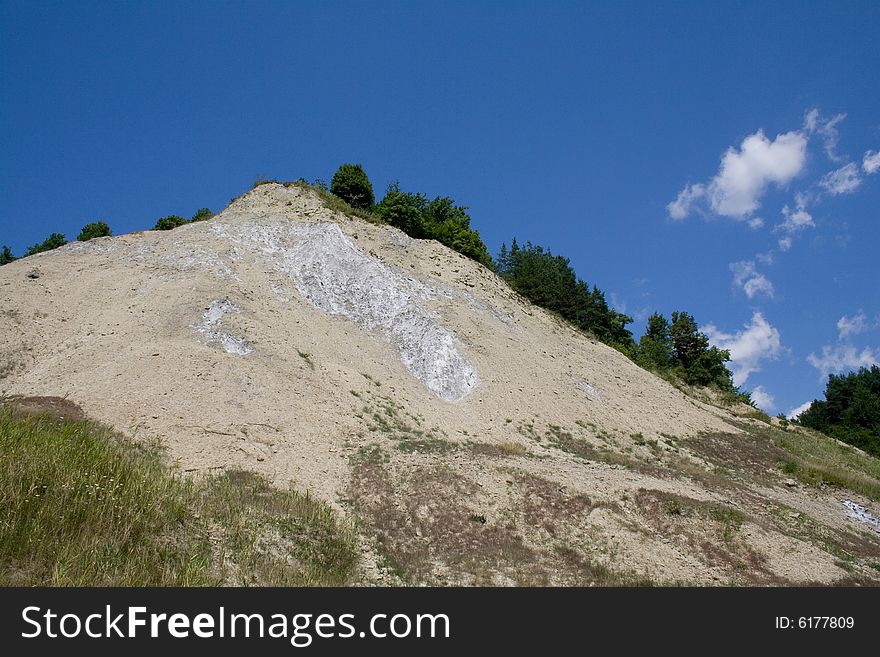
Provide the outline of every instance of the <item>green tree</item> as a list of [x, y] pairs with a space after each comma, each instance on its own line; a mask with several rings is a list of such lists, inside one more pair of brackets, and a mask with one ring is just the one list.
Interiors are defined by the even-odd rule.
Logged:
[[674, 311], [671, 316], [670, 335], [672, 347], [673, 362], [686, 370], [699, 358], [701, 353], [708, 349], [709, 345], [708, 338], [698, 330], [697, 324], [693, 316], [685, 312]]
[[591, 332], [602, 341], [629, 353], [633, 347], [632, 333], [625, 326], [632, 322], [631, 318], [610, 308], [602, 291], [595, 286], [591, 288], [577, 277], [567, 258], [556, 255], [540, 246], [529, 243], [521, 247], [514, 238], [509, 249], [503, 244], [496, 263], [498, 273], [506, 280], [511, 287], [534, 303], [557, 313], [580, 328]]
[[191, 219], [191, 223], [192, 222], [204, 221], [210, 219], [215, 215], [210, 209], [206, 208], [201, 208], [195, 213]]
[[668, 321], [662, 314], [653, 313], [648, 319], [645, 335], [640, 338], [638, 350], [638, 362], [645, 367], [655, 369], [665, 369], [670, 367], [672, 360], [673, 346], [670, 334], [670, 326]]
[[478, 232], [469, 226], [471, 219], [464, 206], [456, 206], [451, 198], [445, 197], [438, 197], [429, 203], [423, 214], [424, 229], [428, 236], [434, 239], [493, 270], [494, 262]]
[[843, 375], [830, 375], [825, 388], [825, 400], [814, 400], [810, 407], [796, 419], [798, 423], [825, 433], [837, 439], [860, 448], [875, 456], [880, 457], [880, 367], [874, 366]]
[[8, 246], [4, 245], [0, 251], [0, 266], [13, 262], [16, 258]]
[[375, 202], [372, 186], [365, 172], [360, 164], [342, 164], [331, 179], [331, 193], [341, 198], [354, 208], [367, 210], [371, 209]]
[[707, 336], [700, 332], [693, 316], [685, 312], [673, 312], [671, 317], [670, 334], [672, 345], [672, 364], [677, 368], [682, 378], [689, 384], [706, 386], [713, 383], [726, 390], [735, 391], [730, 372], [724, 364], [730, 360], [730, 352], [710, 345]]
[[77, 239], [79, 241], [87, 241], [95, 238], [111, 236], [112, 235], [110, 227], [103, 221], [100, 221], [87, 224], [83, 227]]
[[152, 230], [170, 230], [190, 222], [186, 218], [174, 215], [160, 218]]
[[429, 237], [423, 220], [429, 204], [427, 197], [420, 193], [415, 194], [400, 191], [399, 186], [396, 182], [390, 184], [383, 199], [374, 207], [374, 212], [387, 223], [400, 229], [412, 237], [422, 239]]
[[35, 254], [52, 250], [60, 247], [68, 243], [63, 234], [57, 233], [52, 233], [47, 239], [42, 242], [29, 247], [26, 252], [26, 256], [30, 256]]

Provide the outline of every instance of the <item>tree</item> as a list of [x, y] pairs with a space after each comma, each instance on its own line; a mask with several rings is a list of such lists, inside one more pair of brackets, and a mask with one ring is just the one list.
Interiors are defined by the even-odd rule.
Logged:
[[693, 316], [685, 312], [674, 311], [671, 316], [670, 336], [672, 343], [672, 353], [674, 363], [683, 367], [685, 370], [698, 359], [701, 353], [707, 349], [709, 345], [707, 337], [698, 331], [698, 326]]
[[390, 184], [383, 199], [374, 207], [374, 212], [387, 223], [400, 229], [412, 237], [419, 239], [423, 239], [428, 237], [423, 218], [429, 204], [427, 197], [420, 193], [409, 193], [400, 191], [399, 186], [396, 182]]
[[0, 251], [0, 266], [13, 262], [16, 258], [8, 246], [4, 245]]
[[160, 218], [152, 230], [170, 230], [190, 222], [186, 218], [174, 215]]
[[374, 196], [372, 186], [365, 172], [360, 164], [342, 164], [331, 179], [331, 193], [341, 198], [354, 208], [369, 210], [374, 204]]
[[87, 241], [95, 238], [111, 236], [112, 233], [108, 224], [102, 221], [86, 224], [82, 229], [77, 239], [79, 241]]
[[467, 208], [463, 206], [456, 206], [451, 198], [445, 197], [438, 197], [429, 203], [423, 215], [423, 220], [425, 232], [434, 239], [493, 270], [494, 262], [478, 232], [470, 227], [470, 216], [466, 213]]
[[880, 367], [874, 366], [843, 375], [830, 374], [825, 391], [825, 400], [816, 400], [795, 420], [800, 424], [818, 430], [846, 443], [854, 445], [875, 456], [880, 457]]
[[191, 219], [191, 222], [195, 222], [204, 221], [210, 219], [215, 215], [210, 209], [206, 208], [201, 208], [195, 213]]
[[670, 336], [672, 344], [672, 365], [677, 367], [682, 378], [689, 384], [706, 386], [713, 383], [726, 390], [735, 391], [730, 372], [724, 364], [730, 360], [730, 351], [720, 349], [714, 346], [710, 347], [708, 337], [700, 332], [693, 316], [685, 312], [675, 312], [671, 315]]
[[60, 247], [68, 243], [63, 234], [57, 233], [52, 233], [48, 238], [41, 243], [32, 246], [28, 248], [25, 255], [30, 256], [35, 254], [52, 250]]
[[672, 360], [673, 346], [670, 334], [670, 326], [668, 321], [662, 314], [653, 313], [648, 319], [645, 335], [640, 338], [638, 352], [638, 362], [646, 367], [656, 369], [664, 369], [670, 367]]
[[625, 326], [632, 322], [631, 318], [610, 308], [602, 291], [595, 286], [591, 288], [583, 281], [578, 279], [567, 258], [556, 255], [540, 246], [529, 243], [521, 247], [514, 238], [509, 249], [503, 244], [496, 263], [498, 273], [506, 280], [511, 287], [534, 303], [557, 313], [580, 328], [591, 332], [602, 341], [628, 352], [633, 346], [632, 334]]

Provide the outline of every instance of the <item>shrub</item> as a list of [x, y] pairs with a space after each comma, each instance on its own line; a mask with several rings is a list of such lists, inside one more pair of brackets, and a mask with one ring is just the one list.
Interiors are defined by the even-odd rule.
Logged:
[[13, 262], [16, 258], [12, 253], [8, 246], [4, 245], [0, 251], [0, 266]]
[[341, 198], [353, 207], [368, 210], [373, 206], [375, 201], [372, 186], [365, 172], [360, 164], [342, 164], [331, 179], [331, 193]]
[[212, 218], [215, 214], [210, 209], [206, 208], [201, 208], [192, 216], [191, 222], [205, 221]]
[[52, 233], [48, 238], [41, 243], [29, 247], [26, 252], [26, 256], [30, 256], [35, 254], [52, 250], [60, 247], [68, 243], [63, 234], [57, 233]]
[[174, 215], [160, 218], [152, 230], [170, 230], [190, 222], [186, 218]]
[[87, 224], [83, 227], [77, 239], [79, 241], [87, 241], [95, 238], [111, 236], [112, 235], [110, 227], [103, 221], [100, 221]]
[[398, 183], [390, 183], [384, 199], [375, 207], [375, 213], [384, 221], [402, 230], [415, 239], [434, 239], [468, 257], [494, 270], [494, 263], [478, 232], [470, 227], [470, 218], [464, 206], [456, 206], [454, 201], [447, 197], [437, 197], [431, 201], [422, 193], [401, 192]]
[[422, 239], [428, 236], [424, 226], [423, 215], [427, 210], [429, 203], [425, 194], [401, 192], [397, 183], [390, 183], [385, 196], [375, 208], [375, 213], [387, 223], [400, 229], [412, 237]]

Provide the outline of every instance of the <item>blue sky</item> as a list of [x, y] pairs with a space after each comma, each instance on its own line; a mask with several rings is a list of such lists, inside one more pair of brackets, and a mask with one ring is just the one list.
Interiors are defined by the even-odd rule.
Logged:
[[191, 215], [203, 205], [218, 211], [258, 177], [328, 179], [342, 162], [361, 162], [379, 194], [394, 179], [406, 190], [450, 196], [467, 207], [492, 253], [515, 234], [567, 255], [581, 277], [600, 286], [619, 309], [634, 316], [637, 336], [649, 311], [689, 310], [717, 344], [732, 348], [737, 379], [770, 412], [786, 412], [822, 394], [825, 375], [880, 360], [880, 159], [880, 95], [879, 2], [541, 2], [112, 2], [9, 2], [0, 3], [0, 240], [17, 254], [56, 230], [73, 239], [85, 222], [105, 219], [117, 234], [147, 228], [165, 214]]

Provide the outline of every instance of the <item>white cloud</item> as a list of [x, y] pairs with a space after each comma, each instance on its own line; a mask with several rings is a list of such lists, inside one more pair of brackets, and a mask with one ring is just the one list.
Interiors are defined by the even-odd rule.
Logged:
[[772, 142], [760, 130], [744, 138], [739, 149], [731, 147], [724, 154], [717, 174], [706, 184], [687, 185], [674, 201], [667, 205], [668, 214], [674, 219], [684, 219], [691, 211], [695, 203], [705, 197], [714, 214], [737, 219], [744, 219], [760, 207], [760, 200], [770, 184], [781, 186], [789, 182], [803, 170], [806, 157], [807, 138], [802, 132], [794, 131], [778, 135]]
[[864, 154], [862, 167], [866, 174], [873, 174], [880, 170], [880, 152], [876, 152], [869, 150]]
[[761, 293], [773, 299], [774, 293], [774, 288], [772, 282], [765, 276], [756, 270], [754, 261], [749, 261], [745, 260], [736, 262], [730, 264], [729, 267], [734, 276], [734, 285], [742, 289], [750, 300]]
[[700, 199], [705, 195], [705, 186], [701, 184], [694, 184], [685, 187], [678, 195], [676, 199], [667, 205], [667, 210], [671, 218], [675, 220], [682, 220], [688, 216], [694, 203]]
[[809, 409], [813, 402], [809, 401], [801, 405], [790, 410], [786, 415], [789, 420], [794, 419], [804, 412]]
[[797, 205], [794, 211], [787, 204], [783, 208], [782, 213], [786, 220], [774, 226], [774, 232], [783, 232], [784, 236], [779, 240], [778, 244], [781, 251], [786, 252], [791, 248], [795, 236], [806, 228], [816, 227], [812, 217], [805, 209], [805, 198], [801, 195], [797, 195]]
[[763, 386], [759, 385], [754, 388], [750, 393], [750, 397], [754, 404], [763, 410], [769, 412], [775, 409], [775, 399], [773, 395], [764, 390]]
[[820, 116], [818, 109], [813, 109], [806, 114], [805, 118], [804, 129], [809, 133], [818, 133], [823, 139], [823, 143], [826, 154], [829, 159], [833, 161], [839, 161], [840, 159], [836, 152], [836, 148], [839, 140], [839, 135], [836, 127], [838, 123], [845, 119], [847, 115], [842, 113], [823, 121]]
[[712, 345], [729, 350], [731, 357], [731, 368], [734, 384], [739, 386], [745, 383], [751, 373], [760, 371], [760, 361], [776, 359], [779, 355], [781, 350], [781, 340], [779, 331], [768, 322], [759, 311], [756, 311], [744, 329], [733, 334], [724, 333], [711, 324], [702, 329]]
[[719, 172], [711, 182], [708, 191], [712, 209], [719, 215], [737, 218], [749, 215], [759, 207], [759, 201], [770, 183], [785, 185], [802, 171], [805, 161], [807, 140], [801, 133], [793, 131], [778, 136], [771, 143], [760, 130], [745, 138], [739, 151], [731, 147], [723, 156]]
[[808, 227], [814, 227], [815, 225], [811, 215], [806, 211], [804, 207], [800, 206], [795, 210], [791, 210], [788, 205], [784, 205], [782, 213], [786, 220], [775, 228], [790, 233], [796, 233]]
[[755, 256], [757, 260], [763, 264], [768, 265], [774, 264], [775, 258], [774, 252], [771, 250], [765, 253], [758, 254]]
[[833, 195], [852, 193], [860, 186], [862, 179], [859, 173], [859, 169], [856, 164], [851, 162], [836, 170], [828, 173], [821, 179], [820, 185]]
[[839, 339], [843, 339], [849, 336], [864, 332], [869, 329], [868, 318], [861, 309], [856, 315], [851, 318], [845, 315], [838, 320], [837, 325], [839, 333]]
[[846, 371], [879, 364], [877, 358], [872, 350], [866, 347], [860, 352], [851, 344], [822, 347], [822, 355], [818, 357], [812, 353], [807, 357], [807, 361], [820, 372], [822, 380], [826, 378], [831, 373]]
[[806, 132], [811, 133], [815, 132], [818, 124], [819, 114], [819, 110], [816, 108], [812, 109], [805, 113], [804, 129]]
[[756, 230], [764, 226], [764, 222], [763, 218], [759, 217], [754, 217], [748, 220], [748, 225], [751, 229]]

